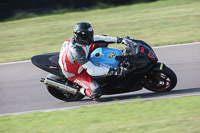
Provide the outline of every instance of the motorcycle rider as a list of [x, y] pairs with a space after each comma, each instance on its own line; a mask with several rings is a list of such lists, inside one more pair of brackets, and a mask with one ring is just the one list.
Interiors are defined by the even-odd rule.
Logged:
[[63, 74], [64, 74], [67, 79], [81, 86], [84, 91], [85, 94], [89, 97], [93, 99], [99, 98], [102, 94], [102, 91], [99, 84], [91, 77], [94, 76], [99, 76], [106, 75], [104, 76], [119, 75], [124, 75], [127, 71], [128, 70], [122, 67], [115, 68], [111, 68], [104, 66], [95, 66], [92, 62], [88, 60], [88, 57], [93, 50], [99, 47], [104, 47], [108, 46], [108, 43], [121, 43], [123, 39], [124, 38], [118, 37], [111, 37], [99, 35], [94, 36], [94, 32], [92, 27], [89, 23], [85, 22], [80, 22], [75, 25], [74, 30], [74, 37], [73, 37], [69, 39], [64, 42], [60, 51], [59, 60], [59, 64]]

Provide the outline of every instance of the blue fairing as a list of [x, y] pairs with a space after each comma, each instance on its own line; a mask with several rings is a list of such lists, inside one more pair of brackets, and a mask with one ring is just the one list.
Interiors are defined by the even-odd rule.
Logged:
[[116, 56], [120, 56], [122, 52], [120, 52], [122, 51], [114, 48], [98, 48], [94, 50], [90, 55], [89, 59], [93, 64], [97, 66], [106, 65], [110, 66], [110, 67], [114, 68], [118, 67], [120, 62], [116, 60], [115, 59]]

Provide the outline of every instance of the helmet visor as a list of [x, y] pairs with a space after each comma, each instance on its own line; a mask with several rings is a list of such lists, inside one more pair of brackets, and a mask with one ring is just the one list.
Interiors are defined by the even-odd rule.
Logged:
[[77, 41], [80, 43], [84, 44], [85, 45], [90, 45], [93, 41], [93, 31], [88, 31], [86, 32], [78, 32], [76, 33], [77, 37]]

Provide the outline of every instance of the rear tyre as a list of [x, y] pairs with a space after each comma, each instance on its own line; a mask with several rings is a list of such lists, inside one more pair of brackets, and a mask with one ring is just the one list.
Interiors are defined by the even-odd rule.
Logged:
[[173, 90], [177, 83], [177, 77], [175, 73], [169, 68], [166, 66], [161, 70], [154, 70], [147, 75], [145, 77], [143, 81], [143, 86], [147, 89], [154, 92], [167, 92]]
[[51, 95], [60, 100], [62, 100], [68, 102], [75, 101], [79, 101], [83, 98], [86, 97], [80, 93], [74, 94], [76, 95], [67, 92], [63, 90], [60, 90], [56, 88], [51, 86], [47, 86], [47, 89]]
[[[50, 86], [47, 85], [47, 89], [50, 94], [56, 98], [60, 100], [68, 102], [73, 101], [78, 101], [85, 97], [85, 96], [80, 93], [72, 94], [63, 89], [60, 89]], [[53, 80], [63, 82], [63, 83], [67, 81], [62, 81], [63, 79], [63, 78], [52, 74], [48, 74], [47, 77], [48, 78]]]

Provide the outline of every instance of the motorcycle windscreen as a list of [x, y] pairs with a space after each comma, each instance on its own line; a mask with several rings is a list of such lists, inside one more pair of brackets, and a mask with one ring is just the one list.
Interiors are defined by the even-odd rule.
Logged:
[[98, 48], [96, 49], [90, 54], [89, 59], [94, 65], [99, 66], [108, 66], [114, 68], [118, 67], [120, 62], [116, 60], [115, 59], [116, 56], [120, 56], [122, 52], [120, 52], [122, 51], [114, 48]]

